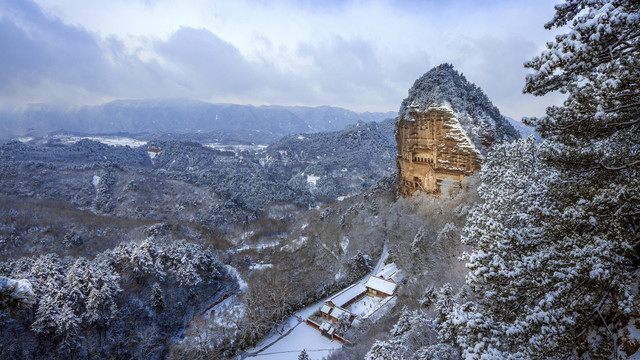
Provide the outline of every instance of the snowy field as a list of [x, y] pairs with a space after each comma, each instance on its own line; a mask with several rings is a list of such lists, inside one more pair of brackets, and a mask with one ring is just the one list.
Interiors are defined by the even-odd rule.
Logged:
[[[146, 145], [148, 141], [139, 140], [131, 138], [118, 136], [85, 136], [63, 135], [55, 135], [50, 138], [56, 139], [65, 144], [72, 144], [85, 139], [94, 141], [113, 146], [123, 146], [138, 147]], [[230, 145], [218, 143], [204, 143], [201, 145], [212, 149], [224, 151], [231, 151], [237, 154], [245, 151], [254, 152], [260, 152], [267, 148], [268, 145], [259, 144], [243, 145]], [[35, 139], [32, 137], [21, 137], [17, 139], [22, 142], [29, 142]]]
[[333, 341], [321, 335], [319, 331], [304, 323], [300, 323], [286, 338], [286, 341], [279, 341], [256, 355], [247, 357], [247, 359], [251, 359], [290, 360], [297, 360], [299, 355], [302, 350], [306, 350], [310, 358], [319, 360], [330, 354], [330, 352], [341, 347], [341, 343], [337, 341]]
[[372, 313], [380, 308], [384, 299], [378, 297], [364, 296], [364, 298], [356, 302], [350, 306], [347, 310], [348, 310], [355, 315], [360, 319], [364, 319], [368, 317]]
[[68, 135], [56, 135], [51, 138], [57, 139], [66, 144], [72, 144], [84, 139], [90, 140], [113, 146], [124, 146], [137, 147], [144, 146], [148, 142], [125, 137], [109, 136], [90, 136], [84, 137]]
[[212, 149], [223, 151], [231, 151], [237, 154], [241, 152], [247, 151], [252, 152], [259, 152], [267, 148], [267, 145], [258, 144], [246, 145], [232, 145], [216, 143], [206, 143], [202, 145]]

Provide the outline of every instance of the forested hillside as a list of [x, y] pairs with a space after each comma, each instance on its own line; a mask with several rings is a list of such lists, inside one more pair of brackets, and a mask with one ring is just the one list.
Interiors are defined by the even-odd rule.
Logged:
[[422, 306], [405, 310], [384, 340], [374, 344], [364, 359], [617, 359], [636, 358], [640, 349], [638, 287], [640, 186], [638, 182], [640, 138], [640, 106], [638, 102], [640, 77], [640, 7], [636, 1], [610, 1], [594, 2], [571, 0], [557, 6], [555, 15], [545, 28], [559, 28], [560, 33], [541, 54], [525, 64], [534, 72], [526, 80], [525, 92], [541, 96], [558, 90], [569, 95], [562, 106], [548, 107], [546, 116], [524, 120], [536, 127], [544, 141], [540, 145], [532, 138], [498, 146], [489, 153], [483, 165], [478, 193], [482, 202], [475, 206], [462, 233], [462, 241], [469, 249], [462, 259], [469, 271], [465, 287], [443, 286], [439, 290], [427, 288]]
[[[359, 194], [393, 171], [392, 119], [381, 123], [359, 123], [338, 132], [287, 136], [269, 147], [221, 150], [193, 141], [153, 140], [137, 147], [107, 145], [93, 140], [67, 141], [58, 136], [36, 139], [29, 142], [10, 141], [0, 145], [1, 191], [0, 216], [0, 274], [2, 281], [2, 358], [85, 358], [112, 355], [135, 358], [165, 358], [190, 323], [199, 319], [201, 313], [221, 299], [239, 294], [238, 276], [244, 277], [250, 286], [238, 306], [251, 303], [251, 296], [260, 296], [265, 275], [254, 274], [253, 265], [265, 262], [275, 264], [270, 281], [276, 289], [294, 278], [300, 278], [298, 292], [283, 293], [287, 302], [277, 318], [266, 312], [251, 320], [240, 318], [243, 330], [224, 338], [228, 347], [220, 348], [228, 354], [236, 354], [249, 344], [255, 343], [295, 308], [346, 285], [367, 269], [367, 261], [380, 251], [371, 238], [354, 240], [347, 250], [343, 230], [365, 206], [363, 201], [356, 205], [347, 200], [340, 207], [308, 215], [307, 209]], [[330, 219], [337, 226], [334, 236], [327, 233], [302, 235], [293, 226], [309, 216]], [[302, 272], [283, 267], [295, 263], [294, 259], [314, 259], [314, 265]], [[281, 241], [280, 252], [253, 250]], [[12, 287], [25, 281], [32, 285], [32, 292]], [[387, 156], [371, 157], [370, 153], [386, 148]], [[320, 225], [308, 226], [305, 232], [320, 231]], [[393, 197], [387, 181], [384, 198]], [[325, 247], [330, 250], [323, 257], [316, 253]], [[337, 278], [328, 269], [343, 274]], [[304, 282], [305, 274], [315, 274]], [[377, 212], [374, 204], [366, 207]], [[221, 261], [236, 268], [226, 268]]]
[[0, 279], [26, 279], [33, 285], [33, 292], [29, 302], [34, 306], [21, 310], [18, 305], [3, 307], [0, 357], [7, 359], [42, 358], [100, 358], [113, 356], [127, 358], [163, 358], [166, 354], [168, 341], [180, 331], [188, 320], [211, 303], [236, 290], [238, 286], [237, 281], [217, 259], [214, 250], [186, 241], [167, 237], [166, 223], [146, 228], [147, 238], [122, 243], [93, 257], [62, 257], [51, 253], [13, 259], [0, 263]]
[[[448, 63], [436, 67], [414, 81], [394, 123], [389, 113], [357, 113], [334, 107], [246, 106], [183, 100], [126, 100], [62, 110], [35, 104], [0, 116], [0, 130], [21, 136], [0, 140], [0, 359], [312, 359], [418, 360], [639, 359], [640, 351], [640, 3], [635, 0], [565, 0], [544, 27], [557, 34], [540, 54], [525, 63], [524, 93], [545, 98], [554, 93], [565, 94], [564, 103], [548, 107], [544, 116], [522, 119], [540, 136], [523, 138], [482, 91]], [[417, 187], [412, 196], [399, 191], [395, 126], [430, 108], [440, 108], [439, 127], [405, 127], [406, 137], [416, 141], [404, 152], [409, 165], [420, 162], [432, 171], [447, 140], [473, 150], [479, 164], [455, 179], [453, 170], [438, 172], [440, 188], [430, 195]], [[382, 306], [366, 315], [346, 309], [364, 298]], [[335, 346], [308, 348], [318, 339], [309, 337], [286, 338], [298, 327]], [[328, 304], [353, 286], [360, 292], [339, 304]], [[391, 285], [389, 292], [364, 284], [374, 277]], [[287, 349], [268, 352], [284, 342], [290, 341]], [[396, 268], [393, 276], [378, 270]], [[0, 26], [7, 24], [0, 12]]]

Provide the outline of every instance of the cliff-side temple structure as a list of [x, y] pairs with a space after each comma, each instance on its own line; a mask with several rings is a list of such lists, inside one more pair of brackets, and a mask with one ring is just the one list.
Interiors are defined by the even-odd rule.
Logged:
[[481, 168], [482, 158], [492, 144], [517, 139], [519, 134], [508, 121], [491, 102], [479, 87], [469, 82], [449, 64], [443, 64], [432, 69], [416, 80], [400, 108], [395, 124], [397, 147], [398, 191], [400, 196], [410, 196], [418, 191], [436, 195], [441, 193], [444, 184], [454, 185]]
[[424, 111], [410, 110], [408, 114], [411, 119], [400, 118], [397, 126], [396, 137], [398, 148], [397, 164], [398, 170], [398, 191], [401, 196], [409, 196], [418, 190], [425, 193], [439, 194], [443, 180], [450, 179], [459, 182], [481, 168], [481, 155], [468, 137], [451, 109], [444, 107], [433, 107]]

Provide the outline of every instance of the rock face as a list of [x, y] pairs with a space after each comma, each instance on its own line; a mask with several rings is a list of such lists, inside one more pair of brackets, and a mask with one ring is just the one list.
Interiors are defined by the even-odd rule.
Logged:
[[409, 113], [411, 120], [401, 119], [397, 128], [396, 137], [398, 148], [397, 167], [398, 165], [399, 193], [403, 196], [409, 196], [419, 190], [423, 192], [435, 194], [439, 193], [442, 182], [448, 179], [459, 182], [465, 177], [480, 169], [481, 163], [481, 155], [466, 134], [451, 110], [443, 107], [429, 109], [425, 111], [413, 111]]
[[481, 168], [482, 156], [493, 143], [513, 140], [519, 137], [518, 133], [491, 103], [478, 87], [470, 83], [449, 64], [443, 64], [433, 69], [418, 79], [409, 91], [409, 96], [403, 101], [395, 125], [397, 147], [398, 191], [401, 196], [409, 196], [418, 191], [433, 194], [439, 194], [442, 186], [448, 180], [457, 183]]

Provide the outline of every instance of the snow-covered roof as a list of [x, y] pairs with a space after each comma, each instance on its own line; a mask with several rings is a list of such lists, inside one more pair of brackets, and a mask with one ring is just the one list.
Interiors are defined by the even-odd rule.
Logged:
[[365, 286], [359, 283], [347, 288], [329, 300], [337, 306], [343, 306], [351, 300], [357, 297], [366, 291]]
[[370, 276], [370, 277], [365, 284], [366, 287], [392, 296], [397, 286], [397, 284], [375, 276]]
[[331, 315], [334, 318], [338, 319], [342, 317], [349, 319], [352, 315], [352, 313], [340, 307], [334, 307], [332, 312]]
[[393, 279], [393, 277], [397, 272], [398, 271], [397, 267], [395, 263], [391, 263], [386, 265], [376, 274], [376, 276], [389, 280], [389, 279]]
[[321, 309], [321, 313], [328, 314], [330, 314], [333, 307], [330, 306], [326, 304], [324, 305], [323, 305]]

